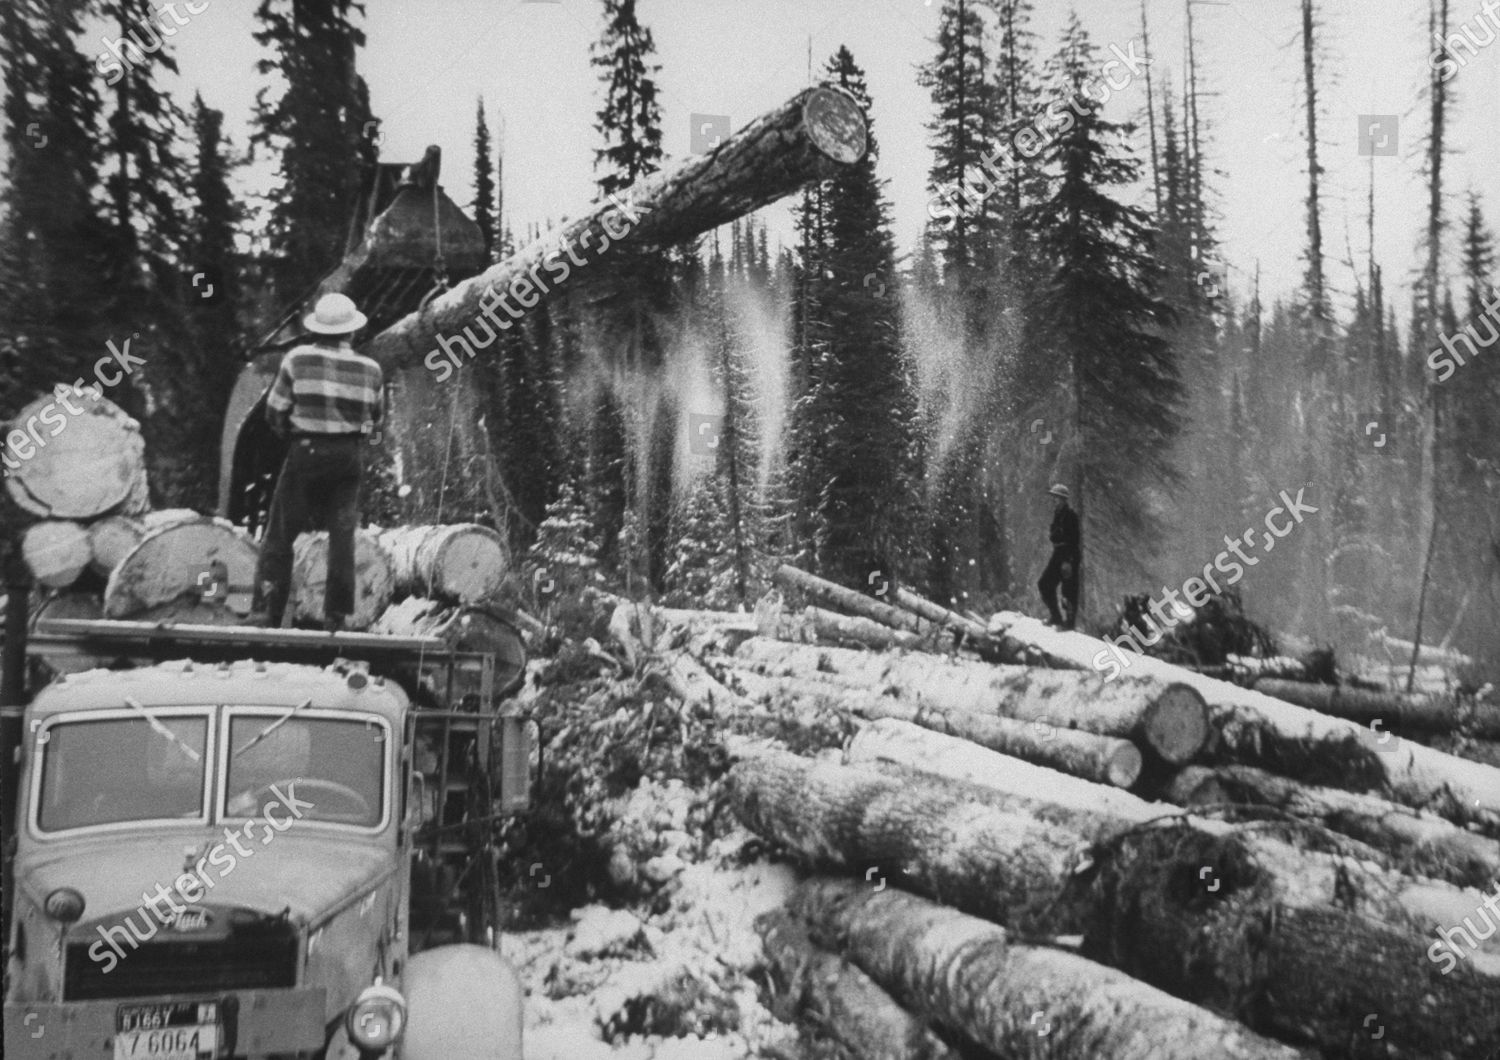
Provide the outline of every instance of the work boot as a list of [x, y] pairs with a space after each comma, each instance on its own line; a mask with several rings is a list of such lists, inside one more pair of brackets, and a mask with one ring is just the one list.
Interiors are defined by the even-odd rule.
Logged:
[[325, 632], [336, 633], [346, 630], [347, 620], [346, 616], [335, 613], [325, 616], [324, 623]]

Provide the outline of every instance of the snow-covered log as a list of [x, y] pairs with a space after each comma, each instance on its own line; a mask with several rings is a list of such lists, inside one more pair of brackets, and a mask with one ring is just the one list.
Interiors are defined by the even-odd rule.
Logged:
[[1076, 866], [1085, 843], [1081, 837], [1025, 811], [1002, 810], [976, 799], [959, 787], [915, 778], [903, 778], [769, 750], [736, 763], [727, 777], [730, 802], [742, 822], [758, 835], [784, 845], [815, 865], [856, 871], [869, 865], [870, 886], [885, 886], [885, 880], [929, 894], [998, 922], [1030, 926], [1035, 922], [1054, 933], [1071, 933], [1063, 912], [1052, 907], [1062, 883]]
[[1114, 970], [1062, 950], [1014, 943], [1003, 928], [894, 889], [877, 890], [858, 882], [817, 879], [802, 884], [789, 901], [788, 910], [809, 926], [815, 941], [846, 954], [903, 1003], [928, 1015], [994, 1055], [1021, 1060], [1298, 1060], [1306, 1053], [1265, 1039], [1238, 1024], [1173, 997]]
[[396, 592], [405, 595], [470, 603], [485, 600], [497, 594], [510, 568], [510, 553], [503, 537], [491, 528], [475, 523], [438, 525], [398, 526], [378, 532], [378, 542], [388, 555]]
[[[1303, 851], [1252, 829], [1185, 817], [1119, 827], [1103, 812], [1034, 809], [1042, 794], [1016, 800], [994, 790], [976, 799], [970, 787], [930, 782], [914, 772], [873, 782], [868, 771], [797, 761], [793, 756], [767, 754], [737, 764], [731, 772], [731, 802], [752, 831], [787, 844], [812, 861], [853, 869], [873, 864], [881, 874], [968, 912], [1026, 931], [1085, 935], [1083, 952], [1192, 1002], [1250, 1019], [1258, 1030], [1307, 1035], [1331, 1050], [1348, 1037], [1347, 1013], [1398, 1008], [1406, 1023], [1399, 1037], [1412, 1049], [1428, 1035], [1433, 1041], [1500, 1044], [1500, 957], [1488, 949], [1463, 954], [1459, 971], [1445, 977], [1430, 954], [1433, 930], [1470, 918], [1482, 924], [1485, 895], [1412, 879], [1357, 861]], [[1332, 944], [1342, 967], [1382, 966], [1372, 977], [1310, 978]], [[1097, 837], [1084, 862], [1070, 859], [1067, 844], [1090, 832]], [[1044, 823], [1049, 837], [1040, 844], [1033, 831]], [[961, 742], [916, 729], [931, 741]], [[1052, 898], [1039, 908], [1033, 902], [1050, 891]], [[1132, 796], [1102, 788], [1121, 802]]]
[[786, 644], [753, 637], [739, 646], [732, 655], [738, 663], [772, 676], [830, 675], [851, 687], [891, 695], [914, 705], [995, 714], [1060, 730], [1073, 729], [1135, 741], [1172, 765], [1190, 762], [1205, 746], [1210, 734], [1207, 711], [1201, 697], [1189, 687], [1150, 678], [1131, 678], [1108, 682], [1098, 675], [952, 660], [930, 654], [888, 655]]
[[257, 547], [244, 531], [223, 519], [206, 516], [192, 516], [149, 529], [139, 542], [114, 568], [104, 594], [105, 617], [116, 619], [132, 618], [152, 608], [181, 601], [204, 602], [243, 616], [251, 610], [258, 554]]
[[1385, 692], [1267, 678], [1254, 682], [1255, 690], [1299, 706], [1366, 725], [1376, 722], [1398, 731], [1423, 730], [1449, 732], [1462, 726], [1473, 735], [1483, 738], [1500, 737], [1500, 706], [1486, 703], [1468, 704], [1455, 695]]
[[49, 519], [32, 523], [23, 533], [21, 545], [22, 557], [37, 583], [48, 588], [61, 589], [71, 586], [88, 567], [90, 553], [87, 530], [81, 525], [70, 520]]
[[906, 650], [920, 648], [926, 639], [910, 632], [894, 629], [887, 625], [868, 618], [842, 614], [812, 605], [806, 607], [799, 613], [787, 611], [782, 605], [782, 596], [778, 590], [771, 589], [756, 605], [754, 630], [763, 637], [801, 643], [823, 643], [836, 646], [865, 648], [879, 650]]
[[[355, 579], [354, 612], [346, 617], [346, 627], [352, 630], [366, 630], [385, 611], [394, 593], [394, 579], [390, 560], [373, 532], [361, 529], [355, 533]], [[306, 621], [319, 622], [323, 620], [327, 579], [328, 537], [326, 531], [300, 534], [294, 545], [292, 596], [295, 616]]]
[[[442, 335], [451, 336], [480, 318], [481, 306], [508, 294], [513, 309], [536, 304], [536, 288], [558, 290], [570, 273], [556, 266], [577, 250], [615, 246], [668, 246], [710, 231], [862, 159], [867, 151], [867, 120], [859, 103], [839, 88], [820, 86], [807, 89], [733, 134], [711, 151], [692, 155], [683, 163], [638, 181], [615, 199], [603, 199], [575, 220], [564, 223], [481, 274], [463, 282], [373, 338], [364, 351], [387, 366], [422, 364]], [[570, 271], [586, 277], [587, 268]]]
[[777, 1014], [784, 1018], [802, 1015], [843, 1044], [862, 1060], [959, 1060], [959, 1055], [942, 1043], [920, 1019], [903, 1009], [865, 973], [845, 959], [812, 943], [802, 922], [781, 909], [758, 916], [756, 924], [770, 968]]
[[1396, 856], [1409, 870], [1468, 887], [1481, 887], [1500, 877], [1500, 842], [1465, 830], [1435, 814], [1406, 807], [1372, 795], [1305, 785], [1252, 767], [1224, 766], [1213, 768], [1190, 766], [1181, 771], [1167, 788], [1167, 799], [1188, 808], [1230, 804], [1271, 807], [1348, 835]]
[[1118, 652], [1105, 642], [1080, 633], [1055, 631], [1032, 618], [1007, 612], [995, 615], [989, 628], [1016, 643], [1027, 644], [1058, 665], [1110, 671], [1110, 660], [1123, 674], [1111, 684], [1136, 676], [1183, 683], [1199, 691], [1208, 704], [1217, 736], [1210, 754], [1215, 763], [1252, 765], [1310, 783], [1361, 790], [1376, 789], [1405, 805], [1433, 810], [1460, 824], [1476, 822], [1491, 836], [1500, 837], [1500, 769], [1473, 762], [1288, 703], [1252, 689], [1245, 689], [1121, 647]]
[[[107, 398], [93, 396], [87, 391], [59, 385], [55, 394], [41, 396], [20, 411], [10, 425], [28, 439], [9, 453], [11, 466], [4, 477], [6, 489], [19, 508], [42, 518], [89, 520], [118, 508], [127, 500], [138, 477], [144, 482], [144, 446], [138, 423]], [[15, 432], [5, 429], [0, 434], [10, 440]]]
[[750, 696], [804, 713], [816, 714], [820, 710], [839, 710], [870, 719], [897, 719], [960, 738], [1031, 763], [1099, 783], [1129, 789], [1139, 778], [1143, 764], [1142, 754], [1133, 742], [1074, 729], [1059, 728], [1040, 721], [1024, 721], [971, 710], [946, 709], [803, 677], [770, 677], [743, 670], [732, 670], [733, 681]]
[[987, 632], [984, 625], [968, 617], [952, 611], [922, 596], [902, 587], [896, 587], [891, 595], [893, 604], [935, 625], [960, 633], [974, 642], [987, 640]]
[[917, 633], [923, 633], [927, 627], [918, 617], [863, 594], [810, 574], [788, 565], [781, 565], [774, 574], [773, 581], [782, 588], [801, 592], [813, 600], [835, 610], [874, 621], [895, 630]]

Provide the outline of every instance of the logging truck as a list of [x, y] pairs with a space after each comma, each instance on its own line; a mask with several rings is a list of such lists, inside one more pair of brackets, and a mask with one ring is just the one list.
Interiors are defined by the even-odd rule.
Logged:
[[10, 825], [6, 858], [7, 940], [4, 1052], [12, 1060], [193, 1060], [246, 1057], [434, 1060], [521, 1056], [522, 987], [498, 948], [502, 921], [495, 825], [527, 805], [533, 737], [505, 695], [519, 684], [525, 655], [518, 635], [498, 651], [464, 652], [443, 638], [61, 619], [40, 625], [27, 644], [27, 671], [51, 676], [26, 707], [7, 718]]

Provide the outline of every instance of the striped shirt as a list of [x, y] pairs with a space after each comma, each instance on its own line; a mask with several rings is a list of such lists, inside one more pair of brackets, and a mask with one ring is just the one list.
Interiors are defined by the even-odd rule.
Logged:
[[376, 362], [355, 352], [347, 344], [337, 348], [314, 345], [297, 346], [284, 357], [267, 399], [267, 418], [276, 432], [336, 435], [367, 433], [382, 421], [383, 372]]

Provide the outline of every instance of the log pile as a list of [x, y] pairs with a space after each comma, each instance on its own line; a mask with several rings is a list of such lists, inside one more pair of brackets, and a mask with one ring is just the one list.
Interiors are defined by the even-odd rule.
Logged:
[[[899, 589], [876, 600], [784, 568], [752, 625], [707, 614], [650, 612], [655, 637], [730, 695], [789, 720], [842, 720], [857, 732], [841, 751], [809, 759], [764, 742], [733, 742], [727, 798], [742, 823], [814, 874], [782, 911], [762, 925], [771, 967], [810, 1018], [862, 1055], [928, 1056], [933, 1048], [1021, 1057], [1273, 1056], [1487, 1058], [1500, 1047], [1500, 931], [1500, 857], [1500, 770], [1403, 739], [1390, 747], [1363, 724], [1370, 703], [1316, 692], [1306, 701], [1366, 712], [1343, 718], [1139, 655], [1112, 680], [1095, 663], [1105, 643], [1006, 613], [984, 625]], [[1411, 700], [1400, 720], [1436, 728], [1455, 717], [1449, 704]], [[885, 1053], [870, 1046], [872, 1028], [884, 1028]], [[654, 647], [636, 636], [637, 666]]]

